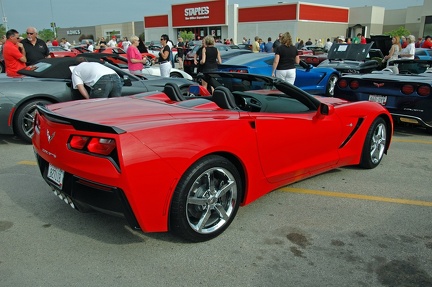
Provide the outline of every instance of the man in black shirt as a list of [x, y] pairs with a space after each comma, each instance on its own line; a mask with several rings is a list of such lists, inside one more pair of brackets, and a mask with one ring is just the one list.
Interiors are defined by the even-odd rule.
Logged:
[[26, 64], [27, 66], [35, 64], [39, 60], [49, 57], [49, 50], [45, 42], [41, 39], [37, 38], [38, 34], [36, 28], [32, 27], [28, 27], [26, 31], [27, 38], [22, 40], [21, 42], [25, 48], [27, 61]]
[[273, 52], [275, 52], [276, 48], [279, 46], [280, 46], [281, 43], [280, 42], [281, 36], [282, 38], [282, 33], [279, 33], [278, 39], [275, 40], [272, 47]]

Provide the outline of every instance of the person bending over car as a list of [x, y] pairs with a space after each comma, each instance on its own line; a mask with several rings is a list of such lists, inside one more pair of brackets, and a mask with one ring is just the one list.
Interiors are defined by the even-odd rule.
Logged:
[[[93, 98], [97, 98], [120, 97], [121, 95], [122, 83], [120, 78], [115, 71], [97, 62], [88, 62], [84, 57], [78, 57], [77, 60], [79, 64], [71, 69], [72, 71], [72, 80], [73, 88], [78, 90], [85, 99]], [[85, 88], [89, 88], [90, 92]]]

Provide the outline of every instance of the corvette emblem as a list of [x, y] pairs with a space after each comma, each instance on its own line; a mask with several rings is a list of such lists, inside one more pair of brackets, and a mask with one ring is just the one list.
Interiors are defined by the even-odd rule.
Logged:
[[376, 86], [378, 88], [385, 86], [384, 85], [384, 83], [374, 83], [376, 82], [373, 83], [375, 87]]
[[54, 137], [56, 133], [54, 131], [54, 133], [50, 135], [49, 130], [47, 130], [47, 135], [48, 143], [50, 143]]

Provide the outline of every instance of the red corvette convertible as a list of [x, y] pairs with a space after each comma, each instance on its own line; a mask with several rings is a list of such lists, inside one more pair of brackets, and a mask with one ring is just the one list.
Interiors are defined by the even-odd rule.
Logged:
[[204, 74], [205, 80], [214, 90], [213, 95], [201, 96], [203, 87], [191, 85], [187, 95], [181, 93], [177, 87], [168, 83], [162, 91], [145, 93], [120, 98], [85, 100], [49, 105], [38, 105], [35, 121], [34, 149], [42, 176], [55, 193], [72, 207], [82, 211], [91, 209], [124, 216], [132, 227], [147, 232], [171, 231], [190, 241], [205, 241], [218, 236], [230, 225], [240, 205], [244, 205], [277, 188], [341, 166], [356, 165], [365, 168], [376, 168], [389, 148], [393, 130], [392, 117], [379, 103], [367, 102], [350, 103], [342, 99], [314, 97], [279, 79], [253, 74], [215, 72]]

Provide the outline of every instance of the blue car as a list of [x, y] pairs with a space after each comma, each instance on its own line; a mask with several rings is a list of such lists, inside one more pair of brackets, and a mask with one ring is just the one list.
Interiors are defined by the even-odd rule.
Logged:
[[415, 51], [415, 57], [416, 59], [425, 60], [432, 60], [432, 49], [424, 48], [416, 48]]
[[[301, 61], [297, 67], [295, 85], [310, 94], [319, 95], [333, 96], [336, 83], [340, 76], [340, 73], [336, 70], [332, 68], [318, 68]], [[274, 53], [249, 53], [234, 57], [218, 65], [218, 70], [226, 72], [235, 72], [257, 74], [271, 76], [272, 72], [272, 66], [274, 58]]]

